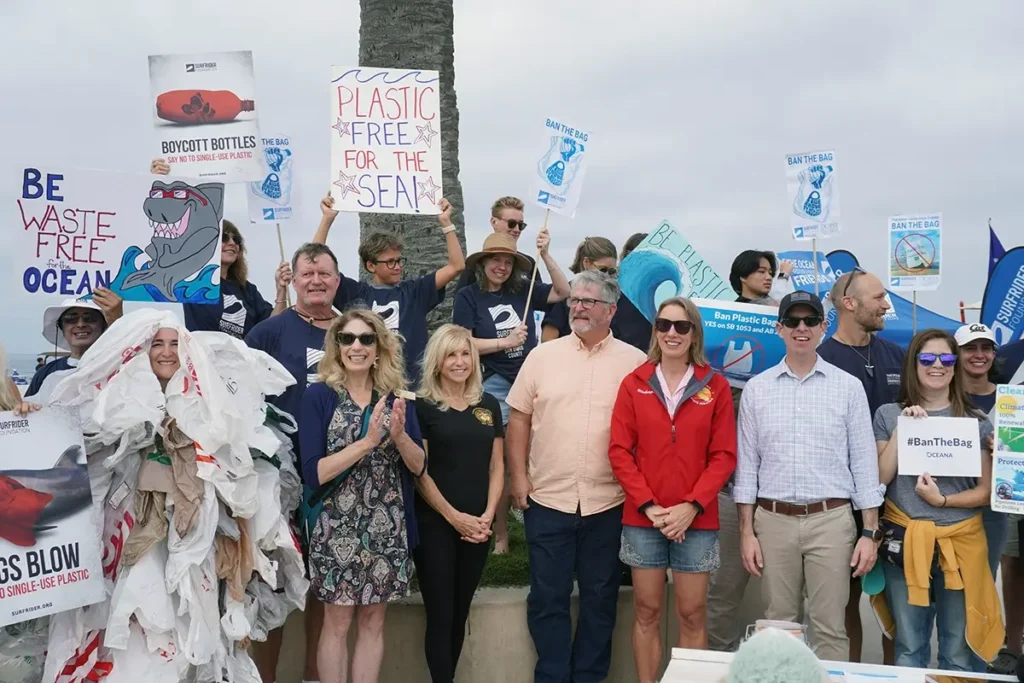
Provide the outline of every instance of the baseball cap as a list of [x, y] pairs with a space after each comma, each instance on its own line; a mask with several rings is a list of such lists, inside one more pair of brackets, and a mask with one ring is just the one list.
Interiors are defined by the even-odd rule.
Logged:
[[963, 346], [977, 340], [987, 340], [993, 343], [994, 346], [998, 346], [995, 336], [991, 329], [986, 325], [979, 323], [974, 323], [961, 326], [955, 333], [955, 340], [958, 346]]
[[811, 293], [802, 290], [798, 290], [784, 296], [779, 307], [779, 320], [786, 318], [790, 309], [798, 305], [803, 305], [811, 307], [818, 315], [824, 317], [824, 308], [819, 298]]

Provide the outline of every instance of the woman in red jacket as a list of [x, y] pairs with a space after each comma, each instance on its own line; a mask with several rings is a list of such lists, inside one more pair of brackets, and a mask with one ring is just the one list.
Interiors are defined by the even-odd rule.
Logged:
[[679, 620], [679, 647], [701, 649], [707, 648], [705, 617], [709, 573], [719, 568], [718, 519], [717, 496], [736, 467], [736, 428], [730, 388], [726, 379], [712, 370], [705, 359], [701, 318], [695, 303], [678, 297], [661, 302], [656, 316], [649, 359], [621, 382], [613, 413], [609, 454], [612, 468], [625, 493], [620, 559], [632, 568], [634, 595], [633, 647], [639, 683], [653, 683], [662, 656], [659, 633], [667, 567], [673, 570], [675, 607]]

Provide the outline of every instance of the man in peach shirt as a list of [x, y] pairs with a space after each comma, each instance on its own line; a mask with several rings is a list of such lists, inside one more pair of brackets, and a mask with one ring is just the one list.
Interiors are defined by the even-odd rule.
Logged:
[[[531, 578], [528, 602], [528, 624], [538, 657], [533, 683], [598, 683], [608, 676], [621, 570], [618, 557], [624, 496], [613, 474], [608, 456], [612, 410], [622, 379], [647, 359], [644, 353], [611, 335], [610, 326], [620, 291], [617, 282], [598, 272], [584, 271], [573, 280], [569, 308], [573, 334], [538, 346], [528, 355], [506, 400], [512, 411], [505, 433], [514, 505], [523, 509]], [[570, 604], [574, 571], [579, 585], [579, 611], [575, 642], [571, 633]]]

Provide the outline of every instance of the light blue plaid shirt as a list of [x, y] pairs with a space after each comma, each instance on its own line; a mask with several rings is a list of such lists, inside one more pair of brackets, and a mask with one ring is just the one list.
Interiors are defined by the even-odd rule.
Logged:
[[754, 504], [758, 498], [801, 504], [836, 498], [850, 499], [857, 510], [879, 507], [883, 503], [885, 487], [879, 481], [876, 449], [867, 399], [862, 384], [849, 374], [819, 358], [812, 372], [801, 381], [789, 368], [785, 361], [749, 380], [742, 395], [738, 420], [738, 456], [733, 497], [736, 503]]

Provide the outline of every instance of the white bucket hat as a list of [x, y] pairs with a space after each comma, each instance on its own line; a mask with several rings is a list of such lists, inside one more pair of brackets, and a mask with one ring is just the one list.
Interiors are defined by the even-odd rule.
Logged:
[[[44, 312], [42, 333], [47, 342], [66, 351], [71, 351], [62, 331], [58, 326], [59, 318], [68, 310], [74, 308], [93, 310], [103, 313], [102, 309], [91, 299], [82, 299], [70, 298], [64, 300], [60, 305], [47, 307]], [[104, 320], [104, 329], [107, 324]]]

